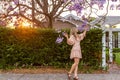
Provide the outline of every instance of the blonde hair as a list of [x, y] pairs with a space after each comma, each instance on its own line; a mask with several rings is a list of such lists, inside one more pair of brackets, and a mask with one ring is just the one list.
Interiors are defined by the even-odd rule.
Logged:
[[78, 29], [76, 27], [72, 27], [74, 28], [71, 28], [70, 35], [73, 35], [78, 32]]
[[73, 35], [77, 40], [78, 34], [77, 36], [78, 29], [76, 27], [72, 27], [74, 28], [71, 28], [70, 35]]

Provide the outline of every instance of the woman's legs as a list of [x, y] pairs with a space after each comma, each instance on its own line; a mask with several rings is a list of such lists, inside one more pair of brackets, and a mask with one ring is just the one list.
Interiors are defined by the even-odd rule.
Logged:
[[74, 71], [74, 77], [75, 77], [79, 76], [77, 74], [78, 70], [78, 66], [77, 65]]
[[74, 59], [74, 63], [71, 68], [69, 72], [70, 75], [74, 70], [74, 76], [77, 76], [78, 65], [79, 63], [79, 58], [75, 57]]

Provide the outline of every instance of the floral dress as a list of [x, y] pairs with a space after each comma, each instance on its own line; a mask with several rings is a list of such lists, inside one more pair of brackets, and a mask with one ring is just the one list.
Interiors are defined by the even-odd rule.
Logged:
[[78, 36], [76, 40], [74, 36], [74, 43], [71, 50], [70, 59], [72, 59], [76, 57], [78, 58], [82, 58], [82, 56], [80, 44], [81, 40], [83, 40], [83, 39], [85, 35], [83, 33], [79, 34], [79, 38]]

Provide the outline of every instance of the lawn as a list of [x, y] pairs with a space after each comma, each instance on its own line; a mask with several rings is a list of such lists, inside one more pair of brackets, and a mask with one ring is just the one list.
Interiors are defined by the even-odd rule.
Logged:
[[115, 53], [116, 57], [115, 61], [119, 66], [120, 64], [120, 51], [119, 53]]

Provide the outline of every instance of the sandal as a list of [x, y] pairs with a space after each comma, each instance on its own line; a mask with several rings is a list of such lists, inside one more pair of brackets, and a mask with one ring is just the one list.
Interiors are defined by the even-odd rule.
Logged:
[[76, 76], [72, 79], [76, 80], [80, 79]]
[[67, 74], [68, 76], [68, 80], [71, 80], [71, 75], [72, 77], [71, 73], [68, 72]]

